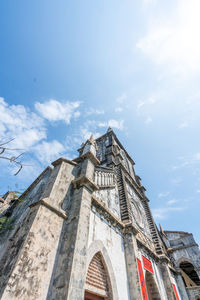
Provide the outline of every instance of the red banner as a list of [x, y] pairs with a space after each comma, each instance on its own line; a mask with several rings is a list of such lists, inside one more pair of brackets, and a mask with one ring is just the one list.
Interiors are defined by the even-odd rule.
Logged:
[[180, 300], [180, 298], [179, 298], [177, 290], [175, 284], [172, 284], [175, 295], [177, 300]]
[[144, 277], [142, 267], [141, 261], [138, 259], [137, 258], [137, 263], [139, 275], [140, 283], [142, 294], [143, 300], [148, 300], [148, 298], [146, 288]]
[[153, 267], [151, 261], [146, 258], [147, 257], [142, 256], [144, 268], [149, 271], [149, 272], [154, 273], [153, 271]]

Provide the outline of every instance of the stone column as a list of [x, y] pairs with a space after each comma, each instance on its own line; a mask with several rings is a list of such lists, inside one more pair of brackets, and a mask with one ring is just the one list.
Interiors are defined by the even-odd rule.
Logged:
[[126, 260], [127, 274], [129, 286], [130, 300], [142, 300], [142, 296], [141, 291], [139, 278], [137, 264], [136, 257], [137, 259], [137, 242], [133, 232], [126, 232], [124, 236], [125, 256]]
[[181, 296], [181, 300], [189, 300], [189, 299], [184, 283], [180, 272], [177, 272], [177, 275], [175, 276], [177, 284], [178, 289]]
[[93, 191], [97, 189], [97, 186], [93, 183], [94, 175], [94, 168], [97, 160], [90, 151], [87, 156], [85, 154], [81, 166], [81, 172], [80, 177], [76, 179], [73, 183], [75, 188], [76, 188], [73, 202], [80, 203], [80, 207], [77, 211], [77, 221], [74, 229], [77, 231], [73, 233], [76, 235], [75, 245], [73, 259], [71, 270], [71, 274], [69, 284], [67, 296], [67, 300], [75, 299], [78, 300], [82, 300], [84, 297], [84, 288], [86, 275], [87, 257], [87, 252], [89, 232], [89, 228], [91, 205], [91, 198]]
[[167, 296], [169, 300], [174, 300], [175, 298], [175, 297], [172, 285], [171, 276], [170, 271], [168, 265], [168, 260], [163, 254], [163, 257], [160, 257], [161, 263], [160, 267], [162, 274], [164, 284]]
[[195, 268], [195, 270], [199, 278], [200, 278], [200, 268], [198, 267], [199, 268]]
[[79, 300], [84, 300], [84, 288], [86, 275], [87, 255], [89, 228], [92, 192], [98, 188], [93, 182], [95, 165], [99, 162], [90, 151], [85, 153], [75, 160], [78, 164], [77, 169], [77, 177], [72, 182], [72, 192], [70, 209], [68, 213], [68, 219], [63, 225], [62, 233], [60, 237], [60, 242], [58, 254], [56, 259], [50, 287], [47, 299], [55, 300], [60, 299], [70, 300], [74, 299]]

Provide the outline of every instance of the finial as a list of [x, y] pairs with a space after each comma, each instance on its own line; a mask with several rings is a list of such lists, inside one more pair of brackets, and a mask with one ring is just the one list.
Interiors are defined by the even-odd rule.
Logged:
[[109, 126], [107, 132], [107, 133], [113, 131], [112, 127]]
[[92, 133], [89, 139], [89, 140], [91, 143], [92, 145], [94, 142], [94, 137]]
[[165, 237], [166, 235], [161, 225], [162, 224], [159, 224], [161, 234], [162, 233]]

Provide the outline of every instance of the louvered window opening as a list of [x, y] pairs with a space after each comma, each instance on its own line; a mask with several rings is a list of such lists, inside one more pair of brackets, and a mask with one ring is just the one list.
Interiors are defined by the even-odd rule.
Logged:
[[86, 284], [90, 285], [90, 286], [103, 290], [107, 295], [108, 291], [107, 278], [106, 271], [103, 264], [101, 259], [101, 255], [97, 253], [93, 258], [88, 268], [88, 270], [86, 280]]

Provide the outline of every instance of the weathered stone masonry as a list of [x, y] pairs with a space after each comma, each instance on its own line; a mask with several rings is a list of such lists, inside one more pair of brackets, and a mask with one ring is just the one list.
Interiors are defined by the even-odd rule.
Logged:
[[40, 300], [100, 300], [104, 299], [115, 300], [172, 300], [176, 299], [189, 300], [200, 299], [200, 255], [198, 246], [188, 233], [159, 231], [153, 219], [149, 205], [149, 200], [145, 194], [145, 189], [141, 184], [141, 178], [134, 173], [134, 162], [122, 145], [110, 127], [106, 134], [95, 140], [91, 138], [81, 145], [78, 158], [71, 160], [61, 158], [52, 163], [53, 168], [48, 167], [33, 183], [21, 197], [21, 202], [8, 193], [0, 200], [1, 217], [8, 221], [9, 227], [2, 228], [0, 232], [0, 299]]

